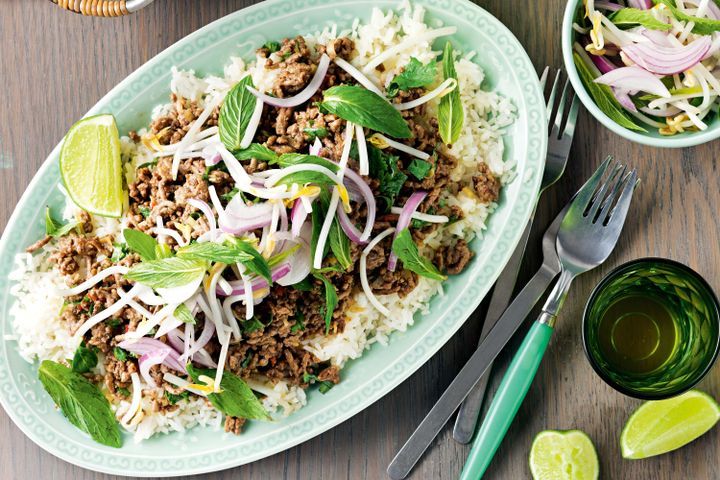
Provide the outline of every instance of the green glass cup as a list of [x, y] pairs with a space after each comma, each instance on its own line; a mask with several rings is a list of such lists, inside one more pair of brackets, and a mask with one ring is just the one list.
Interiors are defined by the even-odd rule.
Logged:
[[708, 373], [717, 357], [720, 344], [720, 305], [712, 289], [702, 277], [690, 268], [677, 262], [660, 258], [643, 258], [622, 265], [610, 272], [593, 291], [585, 308], [582, 333], [585, 352], [593, 368], [606, 383], [624, 394], [642, 399], [657, 400], [677, 395], [693, 387]]

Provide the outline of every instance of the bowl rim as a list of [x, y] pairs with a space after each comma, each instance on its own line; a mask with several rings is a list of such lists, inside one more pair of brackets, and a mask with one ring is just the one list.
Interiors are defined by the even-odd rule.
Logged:
[[[614, 268], [604, 276], [593, 289], [590, 294], [583, 310], [581, 330], [583, 350], [586, 358], [597, 375], [608, 385], [617, 391], [628, 396], [644, 400], [660, 400], [670, 398], [681, 394], [693, 388], [704, 379], [714, 366], [720, 351], [720, 302], [717, 295], [712, 287], [702, 275], [687, 265], [678, 261], [667, 258], [648, 256], [628, 261]], [[715, 340], [714, 351], [711, 357], [696, 379], [676, 391], [659, 395], [642, 393], [625, 387], [607, 376], [594, 359], [588, 348], [588, 331], [587, 326], [590, 307], [600, 293], [607, 285], [612, 280], [622, 271], [639, 264], [646, 263], [663, 264], [682, 271], [695, 278], [708, 293], [712, 301], [714, 313], [713, 317], [718, 327], [718, 334]]]
[[682, 136], [655, 137], [629, 130], [619, 125], [599, 109], [585, 88], [578, 74], [573, 60], [572, 47], [574, 31], [572, 27], [575, 12], [580, 0], [571, 0], [567, 2], [563, 16], [561, 42], [563, 60], [567, 74], [576, 93], [585, 107], [600, 123], [613, 132], [631, 141], [644, 145], [663, 148], [680, 148], [696, 146], [712, 141], [720, 137], [720, 123], [701, 132], [694, 132], [690, 135]]

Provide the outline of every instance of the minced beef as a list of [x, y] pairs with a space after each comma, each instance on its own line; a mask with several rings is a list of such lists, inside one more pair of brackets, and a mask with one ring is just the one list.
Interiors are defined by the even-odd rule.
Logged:
[[469, 247], [465, 240], [459, 239], [454, 245], [441, 247], [435, 253], [434, 260], [439, 269], [445, 273], [455, 275], [462, 272], [473, 257], [474, 253]]
[[480, 162], [478, 165], [478, 173], [472, 177], [475, 192], [480, 202], [485, 203], [491, 203], [498, 200], [501, 186], [500, 181], [495, 177], [486, 163]]

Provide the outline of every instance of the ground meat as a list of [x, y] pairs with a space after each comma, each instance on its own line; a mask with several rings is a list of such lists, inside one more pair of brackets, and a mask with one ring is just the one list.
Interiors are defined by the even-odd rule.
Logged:
[[113, 336], [113, 330], [111, 326], [103, 322], [92, 327], [90, 331], [90, 338], [87, 343], [100, 349], [103, 353], [107, 354], [111, 350], [110, 345], [110, 341]]
[[117, 388], [126, 388], [130, 386], [132, 381], [131, 374], [137, 372], [137, 366], [134, 361], [130, 360], [122, 361], [118, 360], [114, 355], [110, 354], [105, 356], [105, 367], [106, 373], [104, 378], [106, 386], [111, 393], [115, 393]]
[[459, 239], [454, 246], [440, 247], [435, 253], [434, 260], [435, 265], [442, 271], [449, 274], [455, 275], [462, 272], [473, 257], [474, 253], [463, 239]]
[[268, 68], [277, 68], [279, 72], [276, 78], [272, 91], [275, 96], [282, 98], [296, 93], [304, 88], [312, 77], [316, 69], [316, 65], [311, 60], [311, 53], [304, 39], [300, 35], [294, 39], [285, 39], [282, 44], [280, 50], [276, 53], [282, 60], [276, 63], [269, 60], [267, 64]]
[[111, 242], [105, 242], [97, 237], [92, 237], [80, 236], [74, 233], [59, 239], [57, 243], [57, 250], [50, 256], [49, 260], [57, 265], [58, 269], [62, 275], [68, 276], [71, 284], [84, 279], [81, 275], [77, 275], [82, 266], [87, 272], [98, 254], [111, 254], [112, 248]]
[[242, 428], [246, 421], [247, 420], [243, 418], [227, 416], [225, 420], [224, 428], [225, 432], [234, 433], [232, 434], [239, 435], [241, 432]]
[[46, 235], [46, 236], [34, 243], [28, 247], [24, 250], [28, 253], [33, 253], [43, 247], [51, 241], [53, 237]]
[[501, 186], [500, 182], [493, 174], [487, 164], [481, 161], [478, 165], [478, 174], [472, 177], [474, 189], [481, 203], [491, 203], [498, 200]]
[[319, 46], [318, 51], [319, 54], [325, 53], [329, 56], [331, 60], [338, 57], [349, 60], [352, 53], [355, 49], [355, 45], [352, 39], [345, 37], [341, 37], [331, 41], [325, 46]]
[[418, 281], [418, 275], [409, 270], [397, 268], [393, 273], [383, 267], [379, 271], [379, 275], [370, 281], [370, 286], [374, 293], [378, 295], [384, 295], [396, 293], [401, 297], [403, 297], [410, 293], [417, 285]]
[[319, 381], [329, 381], [337, 385], [340, 382], [339, 367], [335, 366], [331, 366], [322, 370], [317, 376]]

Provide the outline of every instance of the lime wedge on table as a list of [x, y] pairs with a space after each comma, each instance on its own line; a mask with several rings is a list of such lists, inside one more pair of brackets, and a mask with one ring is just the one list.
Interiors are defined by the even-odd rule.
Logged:
[[720, 418], [720, 408], [714, 399], [705, 393], [695, 390], [691, 390], [679, 396], [664, 400], [656, 401], [649, 401], [640, 406], [630, 417], [622, 432], [620, 440], [623, 457], [630, 459], [641, 459], [664, 453], [681, 447], [692, 441], [711, 429]]
[[110, 217], [118, 217], [122, 214], [123, 196], [119, 133], [113, 115], [105, 114], [83, 119], [74, 124], [65, 136], [60, 155], [60, 170], [63, 181], [70, 197], [79, 207], [93, 214]]
[[535, 438], [532, 445], [529, 458], [530, 469], [534, 480], [596, 480], [599, 475], [599, 462], [593, 443], [587, 435], [579, 430], [561, 431], [548, 430], [539, 433]]

